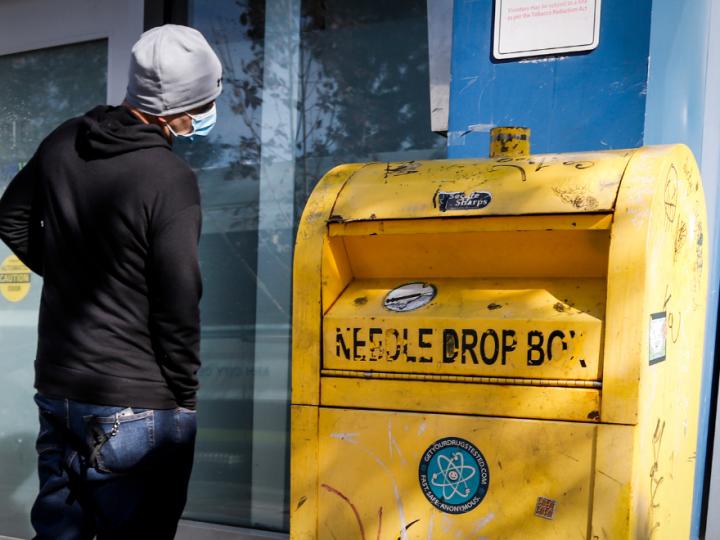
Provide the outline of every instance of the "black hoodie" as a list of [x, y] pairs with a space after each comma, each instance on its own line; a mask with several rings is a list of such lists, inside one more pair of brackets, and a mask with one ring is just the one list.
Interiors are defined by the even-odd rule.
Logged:
[[0, 200], [0, 237], [24, 263], [44, 278], [39, 318], [35, 387], [44, 395], [104, 405], [165, 409], [180, 406], [194, 409], [196, 402], [199, 338], [199, 302], [201, 287], [197, 250], [201, 219], [199, 195], [195, 174], [181, 158], [173, 154], [159, 127], [142, 123], [123, 107], [99, 107], [60, 126], [43, 141], [33, 157], [11, 182]]

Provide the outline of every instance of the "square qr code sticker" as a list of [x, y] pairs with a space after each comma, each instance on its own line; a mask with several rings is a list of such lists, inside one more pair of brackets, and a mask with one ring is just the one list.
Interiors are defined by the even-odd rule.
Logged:
[[550, 520], [554, 519], [555, 514], [557, 505], [557, 501], [555, 500], [543, 497], [538, 497], [535, 508], [535, 516]]

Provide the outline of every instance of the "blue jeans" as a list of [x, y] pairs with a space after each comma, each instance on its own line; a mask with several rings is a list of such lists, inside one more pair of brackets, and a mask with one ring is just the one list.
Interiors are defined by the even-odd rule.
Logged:
[[34, 540], [89, 540], [97, 536], [98, 540], [122, 539], [127, 540], [173, 539], [186, 500], [188, 483], [192, 467], [196, 432], [196, 412], [181, 408], [162, 410], [93, 405], [65, 399], [49, 398], [36, 393], [35, 400], [40, 410], [40, 428], [37, 445], [40, 490], [31, 512], [31, 520], [36, 533]]

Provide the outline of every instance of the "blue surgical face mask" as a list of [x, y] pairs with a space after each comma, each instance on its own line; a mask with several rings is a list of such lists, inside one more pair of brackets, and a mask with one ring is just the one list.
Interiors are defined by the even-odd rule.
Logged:
[[184, 134], [178, 134], [168, 125], [171, 132], [177, 137], [181, 137], [193, 141], [195, 136], [207, 136], [214, 126], [216, 122], [217, 116], [216, 106], [214, 102], [212, 106], [209, 110], [199, 114], [193, 114], [187, 113], [192, 121], [192, 128], [191, 132]]

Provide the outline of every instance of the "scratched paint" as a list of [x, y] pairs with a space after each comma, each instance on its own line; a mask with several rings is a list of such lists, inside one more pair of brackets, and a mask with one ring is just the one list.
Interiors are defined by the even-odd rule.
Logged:
[[[563, 519], [555, 537], [569, 537], [563, 533], [587, 524], [587, 501], [594, 429], [591, 425], [578, 424], [570, 431], [564, 422], [533, 422], [476, 417], [327, 409], [320, 412], [320, 457], [323, 463], [351, 464], [351, 466], [322, 468], [320, 482], [335, 487], [356, 504], [367, 536], [377, 531], [379, 506], [383, 507], [382, 526], [389, 538], [460, 538], [497, 537], [509, 525], [499, 517], [508, 515], [507, 505], [525, 501], [526, 510], [532, 516], [538, 493], [558, 493], [559, 507], [563, 507]], [[437, 510], [430, 511], [431, 505], [417, 487], [419, 463], [425, 450], [445, 434], [463, 432], [471, 444], [481, 450], [490, 465], [500, 458], [504, 467], [493, 470], [486, 496], [474, 509], [459, 515], [440, 514]], [[359, 530], [355, 518], [343, 500], [336, 496], [322, 500], [320, 521], [329, 520], [333, 530]], [[513, 522], [517, 530], [512, 538], [546, 537], [540, 525], [529, 520]], [[393, 459], [385, 459], [384, 454], [389, 454], [389, 429], [408, 462], [401, 462], [393, 445]], [[578, 461], [557, 461], [551, 457], [570, 448]], [[527, 469], [542, 465], [544, 474], [526, 477]], [[529, 441], [545, 441], [528, 454]], [[403, 524], [395, 530], [393, 525], [399, 522], [402, 514]], [[422, 434], [417, 435], [422, 424], [427, 426]], [[382, 438], [382, 447], [371, 446]], [[402, 505], [397, 505], [396, 496], [401, 496]], [[407, 431], [394, 426], [409, 426]], [[357, 434], [348, 438], [342, 434]], [[322, 530], [319, 539], [324, 540]]]
[[359, 442], [357, 432], [341, 432], [337, 433], [330, 433], [329, 438], [349, 443], [354, 445], [371, 458], [374, 463], [378, 465], [385, 474], [389, 478], [392, 485], [395, 507], [397, 512], [400, 525], [400, 540], [409, 540], [407, 536], [407, 522], [401, 493], [393, 470], [374, 452], [369, 448]]
[[327, 484], [321, 484], [321, 487], [330, 492], [338, 496], [342, 500], [350, 507], [352, 511], [359, 529], [359, 532], [361, 540], [365, 540], [365, 530], [361, 519], [357, 509], [354, 503], [343, 493], [337, 489]]
[[392, 419], [388, 419], [388, 438], [389, 454], [391, 459], [393, 458], [393, 454], [396, 453], [399, 459], [402, 464], [406, 464], [407, 462], [397, 441], [393, 435], [392, 424]]
[[478, 533], [486, 526], [495, 519], [495, 513], [488, 513], [488, 514], [477, 520], [472, 530], [473, 534]]
[[[377, 163], [369, 164], [353, 174], [339, 195], [333, 210], [334, 221], [350, 222], [360, 220], [392, 218], [402, 214], [404, 219], [449, 216], [490, 215], [514, 215], [526, 213], [565, 213], [607, 211], [613, 210], [619, 183], [632, 151], [618, 151], [601, 153], [545, 154], [522, 157], [502, 157], [490, 160], [461, 161], [445, 160], [418, 162]], [[440, 201], [440, 193], [456, 195], [445, 197], [458, 203], [450, 209]], [[582, 204], [574, 204], [579, 196], [594, 197], [596, 204], [590, 198]], [[528, 194], [532, 194], [532, 200], [527, 200]]]

